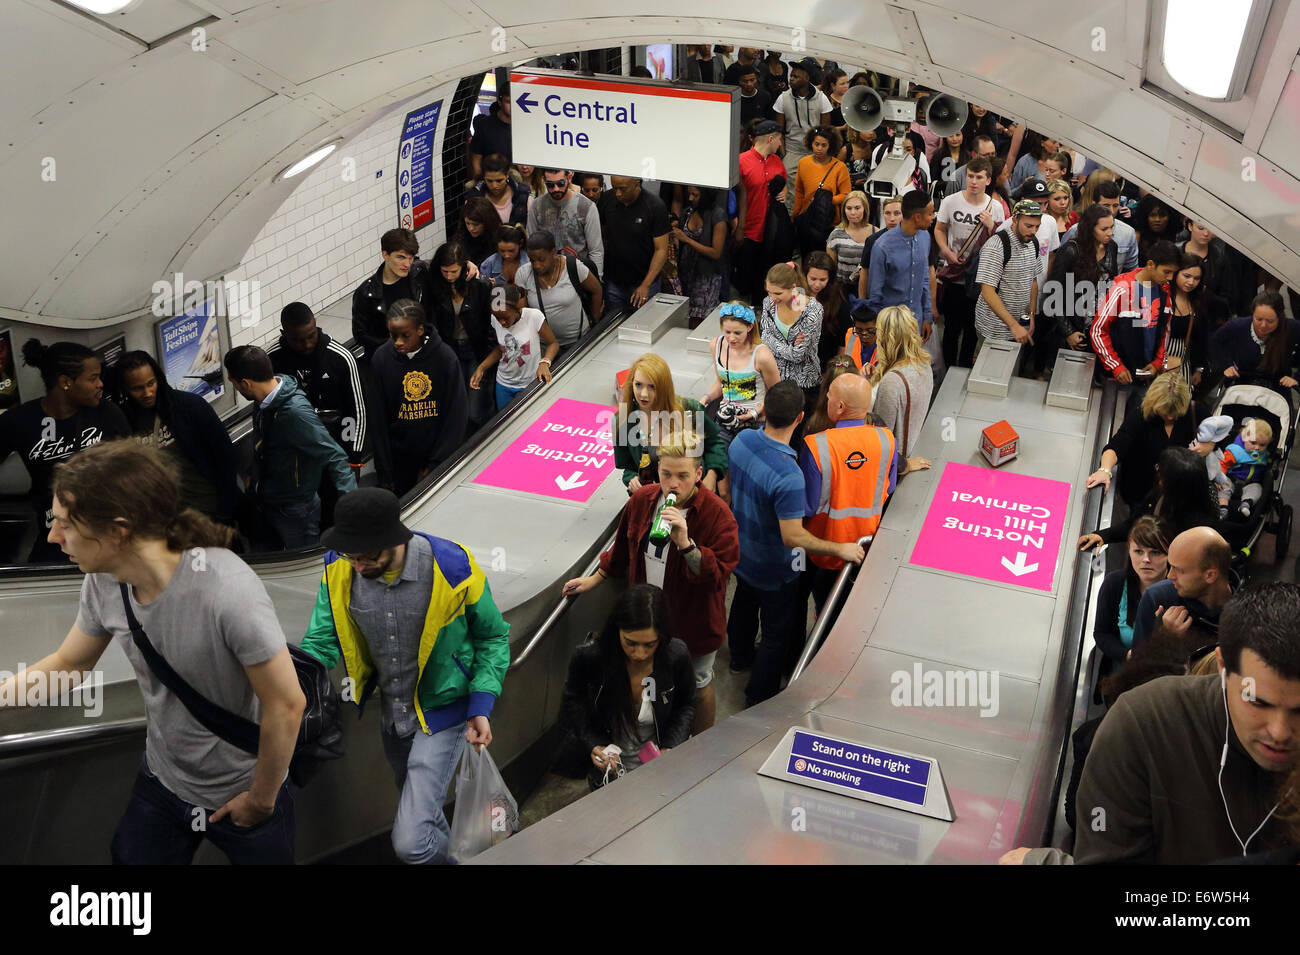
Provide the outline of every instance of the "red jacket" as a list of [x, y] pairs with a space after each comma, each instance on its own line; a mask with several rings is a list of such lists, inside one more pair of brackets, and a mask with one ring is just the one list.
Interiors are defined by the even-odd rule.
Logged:
[[[674, 544], [669, 546], [665, 572], [664, 589], [667, 601], [670, 635], [684, 641], [693, 658], [712, 652], [721, 646], [726, 632], [725, 599], [728, 579], [739, 560], [738, 526], [731, 511], [718, 496], [701, 485], [691, 499], [686, 519], [689, 536], [699, 548], [702, 563], [698, 575], [691, 569]], [[600, 557], [600, 566], [610, 578], [626, 574], [629, 585], [645, 583], [645, 547], [661, 489], [658, 483], [642, 486], [629, 500], [621, 514], [614, 545]]]
[[1168, 284], [1160, 286], [1154, 300], [1145, 309], [1146, 315], [1139, 313], [1136, 289], [1136, 277], [1141, 268], [1116, 277], [1100, 303], [1090, 328], [1090, 337], [1093, 348], [1106, 371], [1115, 376], [1123, 368], [1132, 373], [1147, 365], [1142, 326], [1156, 329], [1152, 360], [1157, 374], [1163, 370], [1169, 337], [1172, 300]]

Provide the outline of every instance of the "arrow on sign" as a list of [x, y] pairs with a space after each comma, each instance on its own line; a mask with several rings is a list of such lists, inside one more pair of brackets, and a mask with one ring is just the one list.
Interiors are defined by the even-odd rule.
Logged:
[[567, 478], [556, 476], [554, 480], [556, 484], [560, 489], [565, 491], [574, 489], [578, 487], [584, 486], [589, 482], [580, 479], [583, 473], [582, 471], [575, 471]]
[[513, 99], [513, 105], [521, 108], [525, 114], [531, 113], [531, 108], [538, 105], [537, 101], [530, 98], [531, 93], [525, 91]]
[[1014, 563], [1005, 557], [1001, 557], [1001, 564], [1009, 571], [1013, 574], [1018, 577], [1037, 570], [1039, 565], [1036, 563], [1026, 565], [1025, 561], [1027, 556], [1025, 552], [1018, 552]]

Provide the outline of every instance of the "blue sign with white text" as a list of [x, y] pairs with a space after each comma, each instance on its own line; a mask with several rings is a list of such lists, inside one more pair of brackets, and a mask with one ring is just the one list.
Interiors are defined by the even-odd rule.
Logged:
[[403, 127], [399, 157], [398, 194], [399, 216], [402, 227], [416, 230], [433, 220], [434, 200], [433, 182], [434, 162], [434, 139], [442, 102], [439, 102], [407, 114]]
[[925, 803], [931, 765], [929, 761], [823, 737], [804, 731], [795, 731], [787, 769], [790, 774], [812, 779], [843, 788], [890, 798], [920, 806]]

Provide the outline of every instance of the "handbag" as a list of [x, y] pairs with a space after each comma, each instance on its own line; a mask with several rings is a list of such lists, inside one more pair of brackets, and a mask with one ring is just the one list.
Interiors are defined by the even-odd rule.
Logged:
[[[290, 779], [299, 787], [305, 786], [315, 774], [321, 762], [341, 757], [343, 752], [338, 695], [322, 662], [298, 647], [290, 645], [289, 650], [306, 703], [289, 771]], [[122, 602], [135, 646], [140, 651], [151, 671], [185, 706], [198, 722], [220, 739], [253, 756], [258, 754], [260, 729], [259, 725], [210, 701], [193, 688], [156, 650], [133, 612], [126, 583], [119, 583]]]
[[[992, 233], [986, 232], [982, 225], [970, 232], [958, 251], [959, 264], [947, 263], [937, 273], [937, 278], [943, 281], [953, 281], [962, 277], [970, 264], [971, 257], [977, 247], [982, 245]], [[988, 204], [984, 211], [988, 212], [991, 208], [993, 199], [990, 195]]]
[[907, 430], [910, 426], [911, 401], [910, 388], [905, 376], [897, 369], [894, 369], [889, 373], [898, 375], [904, 385], [905, 391], [905, 407], [904, 430], [902, 441], [901, 455], [905, 462], [908, 456]]
[[813, 197], [808, 207], [796, 216], [793, 223], [802, 248], [806, 251], [823, 250], [833, 226], [834, 204], [832, 195], [821, 187], [838, 161], [833, 158], [814, 192]]

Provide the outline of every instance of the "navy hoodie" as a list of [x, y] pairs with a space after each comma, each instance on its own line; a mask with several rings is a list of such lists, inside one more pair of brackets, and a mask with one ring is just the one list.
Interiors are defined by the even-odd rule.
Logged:
[[456, 354], [430, 325], [425, 343], [415, 355], [399, 355], [390, 340], [377, 349], [372, 360], [372, 370], [375, 380], [375, 410], [381, 425], [375, 429], [376, 469], [381, 483], [390, 483], [394, 477], [393, 462], [398, 457], [419, 460], [421, 468], [432, 468], [453, 454], [465, 440], [468, 432], [468, 399], [462, 371]]

